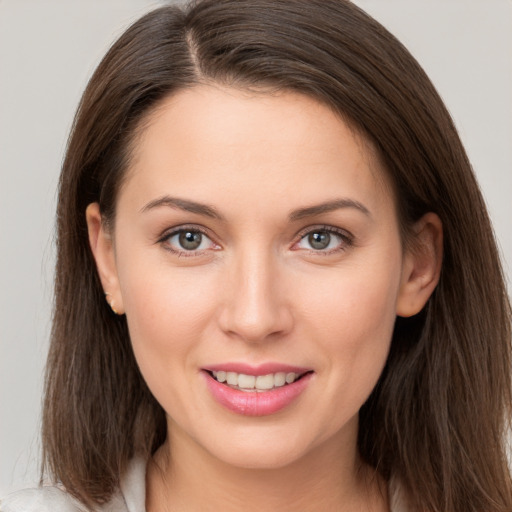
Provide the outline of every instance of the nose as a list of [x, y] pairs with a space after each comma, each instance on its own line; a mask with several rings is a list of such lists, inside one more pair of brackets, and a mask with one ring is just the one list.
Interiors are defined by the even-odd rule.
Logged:
[[238, 338], [247, 342], [259, 342], [285, 335], [292, 329], [293, 319], [291, 308], [284, 285], [283, 270], [278, 262], [271, 255], [248, 251], [250, 253], [235, 259], [231, 267], [229, 276], [224, 283], [222, 295], [224, 299], [219, 318], [220, 328], [230, 336]]

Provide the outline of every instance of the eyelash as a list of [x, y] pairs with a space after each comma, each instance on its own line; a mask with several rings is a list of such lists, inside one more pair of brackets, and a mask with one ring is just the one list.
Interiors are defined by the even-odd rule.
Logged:
[[200, 255], [204, 253], [205, 249], [197, 250], [180, 250], [172, 247], [169, 242], [171, 238], [182, 233], [198, 233], [207, 238], [213, 245], [218, 246], [212, 239], [210, 235], [203, 229], [197, 226], [185, 226], [187, 225], [174, 228], [160, 236], [157, 242], [162, 245], [164, 249], [180, 257], [192, 257]]
[[[298, 245], [303, 240], [310, 235], [316, 233], [326, 233], [330, 235], [334, 235], [341, 239], [340, 245], [330, 250], [314, 249], [305, 249], [316, 255], [328, 256], [340, 252], [345, 251], [354, 245], [354, 236], [344, 230], [327, 225], [319, 225], [317, 226], [310, 226], [300, 232], [298, 241], [294, 243], [294, 247]], [[293, 250], [301, 250], [299, 247]]]
[[[296, 247], [300, 242], [310, 235], [316, 233], [326, 233], [330, 235], [334, 235], [341, 239], [339, 246], [329, 250], [317, 249], [311, 248], [306, 250], [313, 254], [325, 256], [344, 251], [354, 245], [354, 240], [353, 236], [344, 230], [332, 226], [322, 225], [311, 226], [302, 230], [297, 236], [300, 238], [292, 245], [292, 250], [301, 250], [301, 248]], [[171, 238], [182, 233], [188, 232], [193, 233], [198, 233], [207, 238], [214, 245], [218, 248], [218, 244], [216, 244], [205, 230], [197, 226], [188, 226], [184, 225], [165, 232], [157, 241], [166, 250], [181, 257], [193, 257], [203, 254], [206, 249], [196, 250], [181, 250], [173, 248], [169, 242]]]

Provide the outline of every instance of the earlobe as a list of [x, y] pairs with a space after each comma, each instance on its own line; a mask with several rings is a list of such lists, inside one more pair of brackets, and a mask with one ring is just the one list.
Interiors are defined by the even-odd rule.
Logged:
[[401, 281], [397, 302], [396, 315], [404, 317], [410, 317], [420, 312], [430, 297], [438, 283], [440, 277], [443, 253], [443, 237], [442, 222], [436, 214], [429, 212], [422, 217], [415, 225], [413, 231], [413, 239], [409, 245], [404, 258]]
[[110, 235], [106, 230], [102, 218], [98, 203], [90, 203], [86, 210], [86, 219], [88, 230], [89, 243], [95, 260], [98, 273], [107, 301], [114, 313], [119, 314], [123, 314], [124, 310], [117, 272], [114, 248], [112, 239]]

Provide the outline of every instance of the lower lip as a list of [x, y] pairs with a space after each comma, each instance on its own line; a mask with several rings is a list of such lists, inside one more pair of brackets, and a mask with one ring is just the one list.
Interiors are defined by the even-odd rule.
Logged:
[[203, 372], [206, 378], [206, 382], [209, 390], [217, 402], [231, 411], [238, 414], [248, 416], [263, 416], [273, 414], [280, 411], [285, 408], [298, 398], [307, 387], [312, 377], [312, 373], [307, 374], [303, 377], [293, 383], [267, 391], [244, 392], [230, 387], [217, 381], [207, 372]]

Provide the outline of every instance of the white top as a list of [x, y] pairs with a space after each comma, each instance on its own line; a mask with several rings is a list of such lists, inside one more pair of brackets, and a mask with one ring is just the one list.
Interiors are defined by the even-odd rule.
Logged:
[[[55, 486], [44, 486], [36, 488], [27, 489], [15, 492], [0, 501], [0, 512], [88, 512], [86, 508], [62, 489]], [[146, 462], [139, 457], [131, 461], [124, 476], [121, 481], [120, 488], [108, 503], [99, 507], [96, 512], [145, 512], [145, 490]], [[397, 485], [390, 485], [390, 512], [407, 512], [405, 501]]]
[[[68, 494], [61, 488], [54, 486], [44, 486], [35, 488], [26, 489], [12, 493], [0, 501], [0, 512], [88, 512], [85, 506]], [[119, 489], [108, 503], [97, 508], [97, 512], [145, 512], [145, 488], [146, 462], [141, 458], [135, 458], [130, 463], [124, 476], [121, 481]]]

